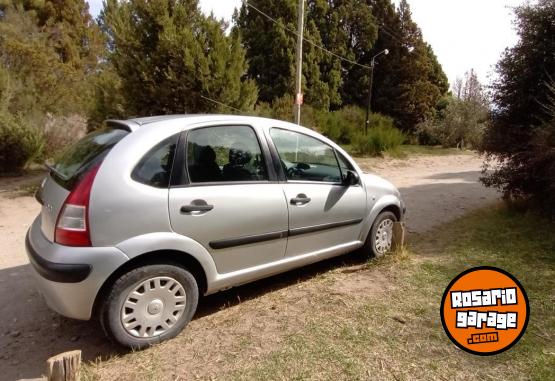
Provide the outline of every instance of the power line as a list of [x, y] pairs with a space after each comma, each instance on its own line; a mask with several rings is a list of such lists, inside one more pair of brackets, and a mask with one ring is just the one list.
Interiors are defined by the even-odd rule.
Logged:
[[380, 29], [385, 33], [391, 37], [395, 40], [402, 46], [406, 45], [405, 44], [400, 38], [391, 32], [382, 24], [383, 25], [379, 25], [379, 29]]
[[[341, 56], [311, 41], [304, 37], [302, 39], [309, 44], [339, 59], [344, 61], [367, 69], [371, 69], [371, 67], [367, 65], [361, 64], [357, 62]], [[246, 5], [251, 8], [277, 25], [281, 25], [284, 29], [297, 36], [299, 36], [298, 32], [284, 25], [278, 21], [262, 11], [249, 3], [250, 2], [245, 2]]]
[[221, 106], [223, 106], [238, 112], [241, 113], [242, 113], [242, 111], [236, 108], [229, 105], [223, 103], [210, 98], [206, 97], [202, 95], [200, 95], [200, 97], [208, 101], [212, 102]]
[[[372, 67], [367, 65], [361, 64], [355, 61], [348, 59], [333, 52], [309, 40], [300, 34], [296, 31], [288, 27], [251, 4], [246, 0], [245, 0], [244, 4], [251, 8], [275, 24], [282, 26], [286, 30], [298, 37], [302, 37], [302, 40], [315, 47], [343, 61], [368, 69], [372, 69]], [[200, 97], [215, 104], [225, 107], [238, 112], [242, 114], [242, 111], [236, 108], [205, 96], [200, 95]], [[382, 24], [377, 27], [387, 34], [402, 45], [404, 44], [399, 37], [387, 30], [387, 28]]]

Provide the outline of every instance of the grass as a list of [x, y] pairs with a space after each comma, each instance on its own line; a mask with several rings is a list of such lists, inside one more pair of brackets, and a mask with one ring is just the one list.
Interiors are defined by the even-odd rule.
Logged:
[[[421, 254], [413, 260], [405, 263], [392, 262], [375, 264], [376, 269], [382, 271], [399, 271], [397, 290], [380, 299], [368, 298], [361, 306], [345, 314], [335, 310], [310, 322], [302, 333], [289, 337], [284, 346], [271, 353], [262, 363], [249, 369], [239, 369], [235, 375], [237, 379], [294, 379], [317, 378], [364, 379], [371, 375], [379, 379], [453, 379], [457, 378], [480, 379], [555, 379], [555, 349], [553, 342], [555, 331], [554, 301], [555, 277], [555, 225], [535, 217], [512, 214], [503, 209], [488, 209], [468, 216], [435, 232], [419, 237], [420, 242], [435, 240], [433, 247], [417, 243], [412, 249]], [[491, 265], [503, 268], [515, 275], [527, 290], [531, 304], [531, 320], [526, 334], [519, 344], [511, 350], [495, 357], [485, 358], [469, 355], [455, 348], [443, 332], [439, 317], [439, 304], [443, 291], [451, 279], [464, 270], [479, 265]]]
[[[408, 250], [346, 271], [345, 267], [333, 268], [309, 279], [244, 302], [213, 316], [197, 320], [188, 333], [158, 347], [105, 362], [85, 366], [84, 379], [109, 379], [116, 375], [121, 379], [174, 379], [209, 378], [247, 380], [333, 379], [436, 380], [466, 379], [541, 380], [555, 379], [555, 233], [555, 224], [536, 216], [511, 213], [501, 206], [478, 211], [428, 233], [413, 238]], [[439, 316], [439, 306], [442, 294], [450, 280], [463, 270], [480, 265], [489, 265], [503, 268], [517, 277], [526, 289], [531, 303], [531, 317], [527, 331], [519, 343], [507, 352], [493, 357], [472, 356], [456, 348], [443, 332]], [[192, 330], [204, 327], [199, 339]], [[136, 364], [153, 364], [142, 371]], [[218, 338], [212, 342], [207, 332]], [[252, 318], [248, 330], [243, 326]]]

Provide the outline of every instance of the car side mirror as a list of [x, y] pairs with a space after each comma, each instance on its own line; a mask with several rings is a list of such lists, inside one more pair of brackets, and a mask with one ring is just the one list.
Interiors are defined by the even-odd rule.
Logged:
[[352, 170], [348, 170], [344, 176], [343, 181], [343, 185], [348, 186], [352, 186], [357, 185], [360, 183], [360, 179], [358, 174], [354, 171]]

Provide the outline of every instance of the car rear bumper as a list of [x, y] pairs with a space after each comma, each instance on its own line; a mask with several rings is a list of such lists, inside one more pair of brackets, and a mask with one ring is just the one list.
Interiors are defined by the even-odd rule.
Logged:
[[85, 320], [90, 319], [97, 294], [104, 283], [115, 270], [127, 261], [128, 257], [115, 247], [67, 247], [50, 242], [44, 236], [41, 230], [40, 218], [36, 218], [27, 234], [26, 241], [26, 249], [33, 271], [39, 292], [43, 295], [48, 306], [53, 310], [60, 314], [70, 318]]

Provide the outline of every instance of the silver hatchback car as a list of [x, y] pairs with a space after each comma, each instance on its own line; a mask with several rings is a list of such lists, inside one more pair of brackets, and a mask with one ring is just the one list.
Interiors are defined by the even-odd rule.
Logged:
[[124, 346], [141, 348], [175, 336], [185, 327], [195, 312], [199, 297], [358, 249], [368, 254], [381, 255], [391, 248], [392, 225], [403, 218], [405, 208], [398, 191], [392, 184], [376, 176], [363, 173], [343, 149], [314, 131], [281, 121], [243, 116], [165, 116], [106, 122], [106, 127], [88, 135], [67, 150], [44, 181], [36, 196], [43, 208], [26, 236], [26, 248], [41, 292], [52, 309], [67, 317], [85, 320], [98, 316], [108, 336]]

